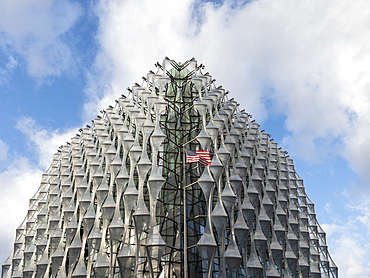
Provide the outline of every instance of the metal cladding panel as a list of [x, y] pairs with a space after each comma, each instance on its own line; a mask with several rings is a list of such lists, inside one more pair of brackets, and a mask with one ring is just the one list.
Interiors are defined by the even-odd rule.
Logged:
[[[26, 218], [17, 230], [13, 251], [2, 267], [2, 277], [237, 277], [338, 277], [337, 269], [328, 252], [325, 233], [317, 222], [313, 204], [306, 195], [303, 182], [295, 171], [292, 159], [258, 125], [221, 86], [216, 87], [214, 79], [208, 74], [201, 73], [204, 67], [192, 59], [181, 64], [167, 58], [161, 64], [157, 63], [158, 73], [149, 72], [142, 85], [135, 84], [129, 91], [129, 95], [118, 98], [115, 105], [101, 112], [91, 125], [84, 128], [55, 154], [49, 168], [43, 175], [40, 187], [32, 198]], [[186, 148], [197, 154], [210, 153], [211, 163], [186, 163]]]

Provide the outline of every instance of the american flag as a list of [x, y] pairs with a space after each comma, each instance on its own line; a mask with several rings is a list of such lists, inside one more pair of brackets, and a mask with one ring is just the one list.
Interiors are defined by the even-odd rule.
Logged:
[[187, 149], [186, 150], [186, 163], [190, 163], [197, 162], [201, 165], [204, 166], [208, 166], [211, 164], [211, 160], [210, 156], [209, 151], [195, 151]]

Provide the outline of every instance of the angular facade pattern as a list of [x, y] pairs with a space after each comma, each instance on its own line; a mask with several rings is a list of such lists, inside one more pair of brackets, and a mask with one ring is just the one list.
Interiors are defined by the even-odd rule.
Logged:
[[[328, 252], [325, 233], [317, 222], [313, 204], [306, 195], [302, 180], [295, 171], [292, 159], [259, 127], [234, 99], [229, 99], [227, 90], [217, 86], [211, 75], [202, 73], [203, 67], [193, 59], [180, 64], [166, 58], [155, 73], [149, 72], [141, 85], [135, 84], [131, 89], [128, 97], [122, 96], [111, 106], [84, 128], [55, 154], [48, 170], [43, 174], [41, 184], [36, 194], [32, 197], [26, 218], [16, 231], [13, 251], [2, 267], [2, 277], [220, 277], [338, 277], [337, 269]], [[211, 151], [212, 165], [204, 167], [195, 163], [185, 164], [185, 149]]]

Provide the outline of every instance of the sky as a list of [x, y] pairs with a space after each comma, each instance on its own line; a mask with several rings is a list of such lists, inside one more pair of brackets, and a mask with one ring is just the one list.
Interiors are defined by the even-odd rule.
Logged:
[[27, 212], [29, 199], [35, 194], [40, 184], [42, 174], [51, 163], [53, 153], [93, 119], [99, 111], [109, 105], [150, 70], [155, 70], [154, 64], [167, 56], [179, 62], [195, 57], [216, 80], [216, 85], [222, 85], [253, 117], [293, 159], [296, 171], [304, 181], [307, 194], [315, 205], [318, 220], [326, 233], [330, 254], [339, 268], [340, 278], [370, 277], [370, 128], [370, 2], [366, 0], [261, 0], [249, 1], [227, 0], [221, 1], [193, 0], [89, 0], [83, 1], [61, 0], [0, 0], [0, 253], [0, 264], [5, 261], [11, 250], [16, 228], [21, 224]]

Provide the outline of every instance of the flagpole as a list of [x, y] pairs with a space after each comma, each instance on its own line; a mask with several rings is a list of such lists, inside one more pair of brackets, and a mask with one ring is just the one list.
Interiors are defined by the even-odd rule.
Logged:
[[184, 224], [183, 230], [184, 238], [184, 278], [188, 278], [188, 267], [187, 248], [188, 250], [187, 241], [187, 214], [186, 203], [187, 205], [186, 198], [186, 188], [185, 181], [186, 183], [185, 164], [186, 156], [185, 152], [185, 148], [183, 145], [183, 193], [184, 197], [183, 202], [184, 210], [183, 208], [184, 218], [183, 220]]

